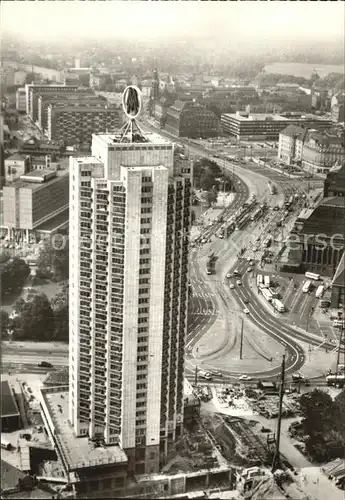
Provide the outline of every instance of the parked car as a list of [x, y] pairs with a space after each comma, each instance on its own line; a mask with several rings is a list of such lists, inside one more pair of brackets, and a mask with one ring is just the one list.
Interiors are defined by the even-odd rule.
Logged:
[[243, 381], [248, 381], [252, 380], [252, 377], [249, 376], [245, 374], [243, 375], [241, 375], [238, 379], [238, 380]]
[[241, 280], [237, 280], [236, 283], [237, 285], [241, 286], [242, 285], [242, 281]]
[[38, 367], [51, 368], [54, 366], [49, 362], [45, 361], [41, 361], [38, 365]]

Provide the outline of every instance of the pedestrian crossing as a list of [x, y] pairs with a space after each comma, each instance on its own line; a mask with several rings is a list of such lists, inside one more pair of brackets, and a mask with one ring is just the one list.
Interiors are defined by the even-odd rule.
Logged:
[[210, 293], [202, 293], [194, 292], [193, 290], [193, 298], [204, 299], [214, 299], [214, 294]]
[[218, 316], [219, 314], [219, 310], [215, 309], [196, 309], [198, 310], [193, 310], [192, 313], [195, 316]]

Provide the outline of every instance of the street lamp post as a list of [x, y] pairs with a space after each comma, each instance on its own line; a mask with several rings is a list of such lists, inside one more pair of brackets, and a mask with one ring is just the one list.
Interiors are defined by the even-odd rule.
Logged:
[[244, 359], [243, 358], [243, 339], [244, 335], [243, 326], [244, 321], [242, 317], [241, 320], [241, 328], [240, 345], [240, 360]]

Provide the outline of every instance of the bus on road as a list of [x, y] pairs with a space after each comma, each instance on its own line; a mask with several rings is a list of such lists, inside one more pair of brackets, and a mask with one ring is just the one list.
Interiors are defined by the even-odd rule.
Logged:
[[263, 284], [263, 277], [260, 273], [257, 277], [257, 287], [259, 288], [260, 285]]
[[273, 237], [269, 236], [264, 240], [263, 245], [266, 248], [270, 247], [270, 246], [272, 242], [272, 238]]
[[324, 287], [325, 286], [321, 285], [317, 288], [316, 293], [316, 298], [321, 298], [323, 295], [324, 291]]
[[307, 280], [304, 284], [302, 290], [303, 293], [308, 293], [310, 289], [311, 285], [311, 281], [309, 280]]
[[315, 273], [310, 272], [306, 272], [305, 274], [306, 278], [317, 281], [320, 280], [320, 275]]
[[265, 288], [261, 290], [263, 296], [267, 302], [271, 302], [272, 300], [272, 295], [270, 291], [266, 288]]
[[264, 283], [267, 288], [271, 287], [270, 286], [270, 277], [266, 275], [265, 277], [264, 275]]
[[345, 379], [345, 374], [343, 373], [341, 374], [331, 374], [326, 376], [326, 381], [328, 386], [343, 387], [344, 387]]
[[279, 312], [281, 313], [285, 312], [285, 307], [283, 303], [280, 300], [276, 299], [272, 299], [272, 304], [274, 308], [275, 309]]

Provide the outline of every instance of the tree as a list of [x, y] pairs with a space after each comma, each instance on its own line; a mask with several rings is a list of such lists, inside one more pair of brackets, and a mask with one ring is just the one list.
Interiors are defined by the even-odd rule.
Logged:
[[207, 158], [202, 158], [194, 162], [193, 171], [194, 180], [194, 185], [196, 189], [210, 190], [213, 186], [217, 184], [216, 178], [222, 175], [222, 171], [216, 162], [212, 161]]
[[55, 337], [56, 340], [63, 341], [69, 341], [69, 307], [68, 303], [62, 305], [57, 309], [54, 310]]
[[66, 235], [59, 235], [61, 236], [54, 239], [54, 248], [50, 241], [45, 243], [45, 245], [41, 248], [37, 263], [39, 276], [49, 278], [51, 277], [57, 281], [68, 279], [69, 269], [68, 239]]
[[54, 316], [55, 332], [55, 339], [61, 341], [68, 341], [69, 337], [69, 305], [68, 300], [69, 288], [68, 283], [64, 283], [61, 287], [61, 291], [56, 294], [50, 301]]
[[345, 428], [341, 406], [338, 402], [332, 400], [330, 395], [320, 390], [316, 389], [310, 393], [304, 394], [300, 399], [300, 407], [303, 418], [302, 422], [304, 434], [308, 436], [306, 443], [306, 449], [313, 459], [320, 461], [330, 460], [337, 457], [341, 458], [345, 457]]
[[30, 267], [24, 260], [17, 257], [13, 257], [15, 258], [8, 260], [1, 270], [0, 272], [1, 284], [1, 292], [2, 296], [7, 293], [14, 292], [21, 290], [26, 280], [30, 273]]
[[1, 338], [4, 338], [6, 336], [9, 324], [9, 317], [8, 313], [4, 309], [0, 309], [0, 332]]
[[0, 263], [5, 263], [9, 261], [11, 257], [11, 254], [6, 250], [5, 250], [0, 253]]
[[27, 339], [41, 341], [53, 340], [54, 336], [54, 315], [48, 299], [45, 294], [37, 294], [30, 302], [26, 302], [22, 306], [19, 315], [13, 321], [14, 338], [19, 339]]

